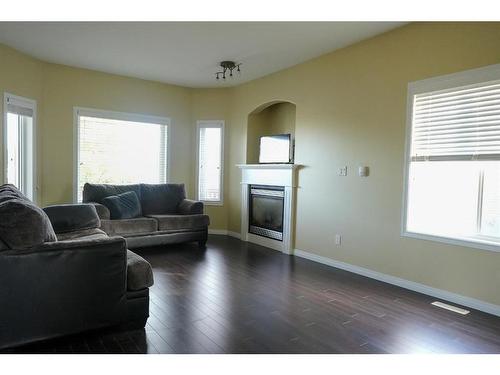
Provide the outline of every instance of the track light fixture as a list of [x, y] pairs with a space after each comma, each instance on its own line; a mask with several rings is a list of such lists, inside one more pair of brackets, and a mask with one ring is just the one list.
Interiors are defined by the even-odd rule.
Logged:
[[233, 77], [233, 71], [235, 70], [239, 73], [241, 72], [240, 67], [241, 63], [236, 63], [233, 61], [223, 61], [219, 64], [222, 69], [223, 70], [215, 73], [217, 81], [221, 78], [224, 80], [226, 79], [226, 73], [229, 72], [229, 77]]

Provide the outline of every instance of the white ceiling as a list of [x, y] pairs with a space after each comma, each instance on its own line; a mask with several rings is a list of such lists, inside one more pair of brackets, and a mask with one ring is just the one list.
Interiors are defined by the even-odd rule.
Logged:
[[[191, 87], [209, 87], [232, 86], [258, 78], [403, 25], [396, 22], [183, 22], [104, 22], [98, 23], [70, 22], [0, 22], [0, 42], [27, 54], [49, 62]], [[218, 63], [223, 60], [233, 60], [242, 63], [240, 75], [224, 82], [216, 81], [214, 73], [218, 70]]]

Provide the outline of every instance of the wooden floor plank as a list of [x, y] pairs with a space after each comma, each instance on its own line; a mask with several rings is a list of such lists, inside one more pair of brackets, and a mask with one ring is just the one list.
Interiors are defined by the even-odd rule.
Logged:
[[280, 353], [500, 353], [500, 318], [476, 311], [464, 316], [432, 306], [433, 298], [364, 277], [299, 258], [291, 257], [263, 247], [247, 243], [225, 236], [210, 236], [207, 248], [203, 250], [197, 248], [196, 243], [136, 250], [152, 264], [156, 283], [150, 290], [150, 317], [145, 329], [126, 332], [109, 329], [37, 343], [4, 351], [10, 353]]

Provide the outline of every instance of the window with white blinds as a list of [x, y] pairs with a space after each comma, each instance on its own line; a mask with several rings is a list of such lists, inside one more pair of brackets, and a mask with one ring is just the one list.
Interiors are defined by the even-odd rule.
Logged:
[[223, 153], [224, 131], [224, 123], [221, 121], [198, 121], [197, 131], [198, 155], [197, 182], [198, 180], [198, 199], [209, 204], [222, 204], [223, 200]]
[[165, 118], [103, 111], [76, 109], [77, 125], [77, 176], [75, 197], [76, 201], [81, 201], [84, 183], [128, 184], [141, 183], [167, 183], [168, 167], [168, 128], [169, 120]]
[[500, 158], [500, 81], [493, 81], [435, 92], [418, 94], [414, 96], [413, 110], [412, 160], [487, 160]]
[[36, 201], [35, 143], [36, 102], [32, 100], [5, 93], [4, 98], [4, 157], [5, 183], [13, 184], [17, 187], [30, 199]]
[[500, 65], [488, 67], [409, 84], [409, 120], [407, 156], [403, 234], [419, 238], [424, 238], [493, 250], [500, 251]]

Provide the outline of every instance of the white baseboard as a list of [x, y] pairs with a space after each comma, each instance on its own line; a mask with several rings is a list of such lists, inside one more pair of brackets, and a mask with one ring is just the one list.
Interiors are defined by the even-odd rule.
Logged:
[[208, 234], [219, 235], [228, 235], [228, 231], [223, 229], [208, 229]]
[[208, 234], [221, 235], [225, 235], [233, 237], [239, 239], [241, 239], [241, 234], [237, 232], [230, 231], [223, 229], [209, 229], [208, 232]]
[[500, 316], [500, 306], [476, 299], [443, 290], [397, 277], [385, 274], [351, 264], [338, 261], [318, 255], [301, 250], [295, 248], [294, 255], [333, 267], [344, 270], [370, 278], [384, 282], [427, 295], [457, 304], [488, 313], [493, 315]]
[[241, 239], [241, 233], [232, 231], [227, 231], [227, 235], [228, 235], [235, 238], [240, 239]]

